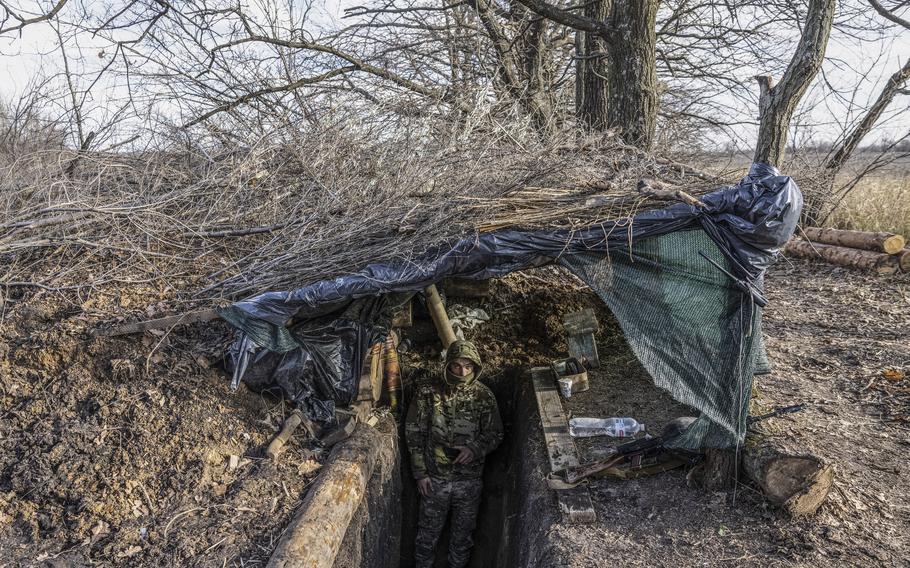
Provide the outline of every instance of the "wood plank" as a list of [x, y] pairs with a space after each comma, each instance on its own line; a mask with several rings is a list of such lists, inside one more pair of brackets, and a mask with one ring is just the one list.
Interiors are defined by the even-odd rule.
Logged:
[[577, 359], [588, 367], [594, 369], [599, 368], [599, 359], [594, 334], [600, 330], [593, 308], [586, 308], [579, 311], [566, 314], [563, 319], [563, 323], [570, 356]]
[[210, 321], [219, 317], [215, 309], [207, 309], [199, 311], [187, 313], [150, 320], [120, 325], [109, 329], [96, 329], [91, 332], [93, 336], [102, 337], [111, 337], [142, 332], [153, 329], [167, 328], [180, 325]]
[[549, 459], [552, 471], [558, 471], [578, 465], [577, 449], [569, 432], [567, 419], [559, 397], [558, 389], [553, 380], [551, 372], [547, 367], [533, 368], [531, 373]]
[[[578, 453], [574, 441], [569, 432], [568, 423], [559, 395], [549, 367], [538, 367], [531, 369], [531, 377], [538, 405], [545, 442], [552, 472], [579, 465]], [[596, 517], [588, 488], [583, 485], [572, 489], [556, 491], [558, 505], [565, 518], [571, 523], [592, 523], [596, 521]]]

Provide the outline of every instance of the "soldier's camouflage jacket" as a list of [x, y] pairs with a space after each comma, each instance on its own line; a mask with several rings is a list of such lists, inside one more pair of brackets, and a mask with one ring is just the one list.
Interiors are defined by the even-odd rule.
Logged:
[[[459, 341], [449, 347], [446, 359], [446, 369], [453, 359], [461, 357], [470, 359], [476, 365], [472, 378], [456, 386], [449, 385], [442, 376], [418, 383], [415, 395], [409, 406], [405, 426], [406, 441], [411, 458], [412, 470], [416, 480], [429, 476], [447, 480], [477, 478], [481, 477], [486, 455], [495, 449], [502, 440], [503, 432], [502, 424], [495, 398], [491, 391], [478, 380], [482, 370], [481, 358], [471, 342]], [[475, 457], [470, 464], [454, 464], [453, 460], [457, 455], [456, 446], [466, 446], [472, 450]]]

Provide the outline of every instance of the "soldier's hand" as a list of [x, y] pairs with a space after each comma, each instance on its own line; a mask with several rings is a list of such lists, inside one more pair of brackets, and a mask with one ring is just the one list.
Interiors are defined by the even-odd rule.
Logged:
[[432, 485], [430, 477], [426, 477], [421, 479], [417, 480], [418, 489], [421, 495], [426, 496], [430, 495], [432, 492]]
[[456, 446], [455, 448], [460, 450], [460, 452], [454, 460], [454, 464], [469, 464], [473, 461], [475, 456], [472, 450], [465, 446]]

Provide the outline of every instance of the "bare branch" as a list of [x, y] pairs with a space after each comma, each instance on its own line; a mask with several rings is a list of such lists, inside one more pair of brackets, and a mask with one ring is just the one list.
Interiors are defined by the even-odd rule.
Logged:
[[27, 18], [20, 15], [15, 11], [5, 2], [0, 2], [0, 6], [6, 13], [6, 17], [3, 21], [7, 21], [10, 17], [20, 23], [16, 25], [4, 28], [0, 28], [0, 34], [11, 32], [21, 32], [26, 26], [37, 23], [50, 20], [54, 18], [66, 4], [68, 0], [59, 0], [48, 13], [30, 18]]
[[543, 0], [517, 0], [522, 4], [539, 15], [553, 21], [577, 30], [599, 34], [609, 41], [610, 37], [616, 30], [603, 22], [575, 14], [568, 10], [563, 9], [553, 5]]
[[305, 86], [319, 83], [331, 78], [346, 74], [358, 70], [358, 67], [352, 65], [334, 69], [325, 73], [312, 77], [303, 78], [290, 84], [257, 90], [221, 105], [205, 113], [185, 124], [183, 128], [189, 128], [204, 121], [209, 118], [217, 114], [229, 111], [247, 102], [258, 99], [264, 95], [285, 92], [291, 92]]
[[883, 17], [894, 23], [895, 23], [907, 29], [910, 29], [910, 22], [898, 16], [894, 13], [888, 10], [880, 3], [876, 0], [868, 0], [875, 10]]
[[824, 167], [830, 172], [837, 172], [851, 156], [862, 140], [872, 129], [882, 114], [910, 77], [910, 57], [901, 68], [891, 76], [875, 102], [869, 109], [860, 121], [838, 146], [835, 152], [826, 161]]

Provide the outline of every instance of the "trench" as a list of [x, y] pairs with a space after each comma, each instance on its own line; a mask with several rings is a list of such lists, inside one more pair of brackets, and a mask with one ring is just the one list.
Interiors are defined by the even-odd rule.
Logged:
[[[523, 471], [529, 465], [523, 454], [522, 436], [530, 423], [527, 406], [536, 414], [530, 384], [519, 369], [506, 369], [484, 380], [496, 397], [504, 427], [504, 438], [499, 447], [487, 456], [484, 469], [482, 498], [474, 536], [474, 545], [469, 566], [473, 568], [496, 566], [516, 566], [516, 543], [520, 541], [520, 511], [523, 498], [521, 478]], [[414, 567], [413, 549], [416, 536], [419, 499], [410, 469], [408, 456], [404, 452], [400, 454], [403, 485], [400, 568]], [[437, 549], [435, 567], [446, 567], [446, 553], [448, 545], [448, 526], [445, 527]], [[404, 447], [402, 436], [399, 447]]]

